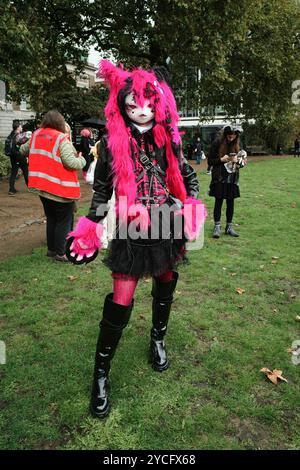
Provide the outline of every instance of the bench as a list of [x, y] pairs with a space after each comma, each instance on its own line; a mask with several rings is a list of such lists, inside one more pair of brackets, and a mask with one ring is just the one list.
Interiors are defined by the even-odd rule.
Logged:
[[246, 150], [248, 154], [249, 155], [253, 155], [251, 156], [258, 155], [268, 155], [268, 152], [264, 151], [262, 146], [248, 146], [247, 145]]

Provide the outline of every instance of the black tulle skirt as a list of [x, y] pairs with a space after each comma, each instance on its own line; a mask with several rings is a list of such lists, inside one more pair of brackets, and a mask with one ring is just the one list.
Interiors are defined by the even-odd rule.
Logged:
[[153, 240], [149, 239], [145, 240], [141, 239], [133, 240], [129, 238], [125, 239], [114, 238], [109, 246], [103, 261], [106, 266], [110, 268], [112, 272], [126, 275], [139, 277], [154, 276], [158, 276], [170, 270], [174, 270], [179, 264], [187, 263], [186, 250], [185, 246], [186, 242], [186, 238], [173, 238], [172, 235], [169, 239]]

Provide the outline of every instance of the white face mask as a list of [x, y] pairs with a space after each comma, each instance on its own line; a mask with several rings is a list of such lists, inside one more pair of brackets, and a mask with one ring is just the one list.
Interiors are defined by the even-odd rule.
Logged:
[[141, 126], [149, 124], [154, 118], [154, 111], [149, 99], [144, 100], [144, 106], [140, 107], [135, 101], [133, 92], [132, 92], [125, 97], [125, 103], [126, 113], [130, 120], [140, 125]]

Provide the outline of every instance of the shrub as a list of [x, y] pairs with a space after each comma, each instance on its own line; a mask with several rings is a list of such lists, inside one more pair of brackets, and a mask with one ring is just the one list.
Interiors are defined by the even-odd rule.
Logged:
[[9, 157], [5, 155], [4, 150], [4, 142], [2, 141], [0, 141], [0, 178], [6, 177], [9, 174], [11, 166]]

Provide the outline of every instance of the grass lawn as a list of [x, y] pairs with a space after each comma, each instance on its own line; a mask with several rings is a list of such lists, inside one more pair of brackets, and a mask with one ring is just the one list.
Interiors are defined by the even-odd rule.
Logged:
[[[300, 367], [292, 364], [291, 355], [287, 350], [295, 340], [300, 340], [300, 323], [294, 319], [299, 313], [299, 270], [297, 265], [299, 254], [299, 159], [287, 158], [249, 164], [241, 173], [241, 199], [236, 202], [235, 222], [241, 238], [234, 239], [224, 235], [218, 240], [211, 240], [213, 199], [206, 197], [210, 177], [200, 173], [201, 194], [209, 208], [204, 248], [199, 251], [189, 251], [190, 264], [181, 268], [167, 339], [171, 368], [162, 374], [153, 372], [147, 362], [150, 321], [150, 296], [151, 282], [142, 281], [137, 289], [135, 310], [115, 356], [111, 373], [111, 390], [112, 412], [104, 422], [88, 417], [88, 405], [95, 347], [104, 296], [111, 291], [111, 273], [101, 264], [101, 255], [92, 264], [80, 267], [55, 263], [44, 256], [45, 247], [36, 250], [32, 256], [16, 257], [0, 264], [0, 295], [1, 299], [0, 340], [5, 341], [7, 350], [7, 364], [0, 366], [0, 449], [170, 449], [300, 449], [300, 398], [299, 375]], [[263, 367], [281, 369], [288, 382], [274, 385], [259, 371]], [[240, 295], [235, 291], [238, 286], [246, 291]]]

